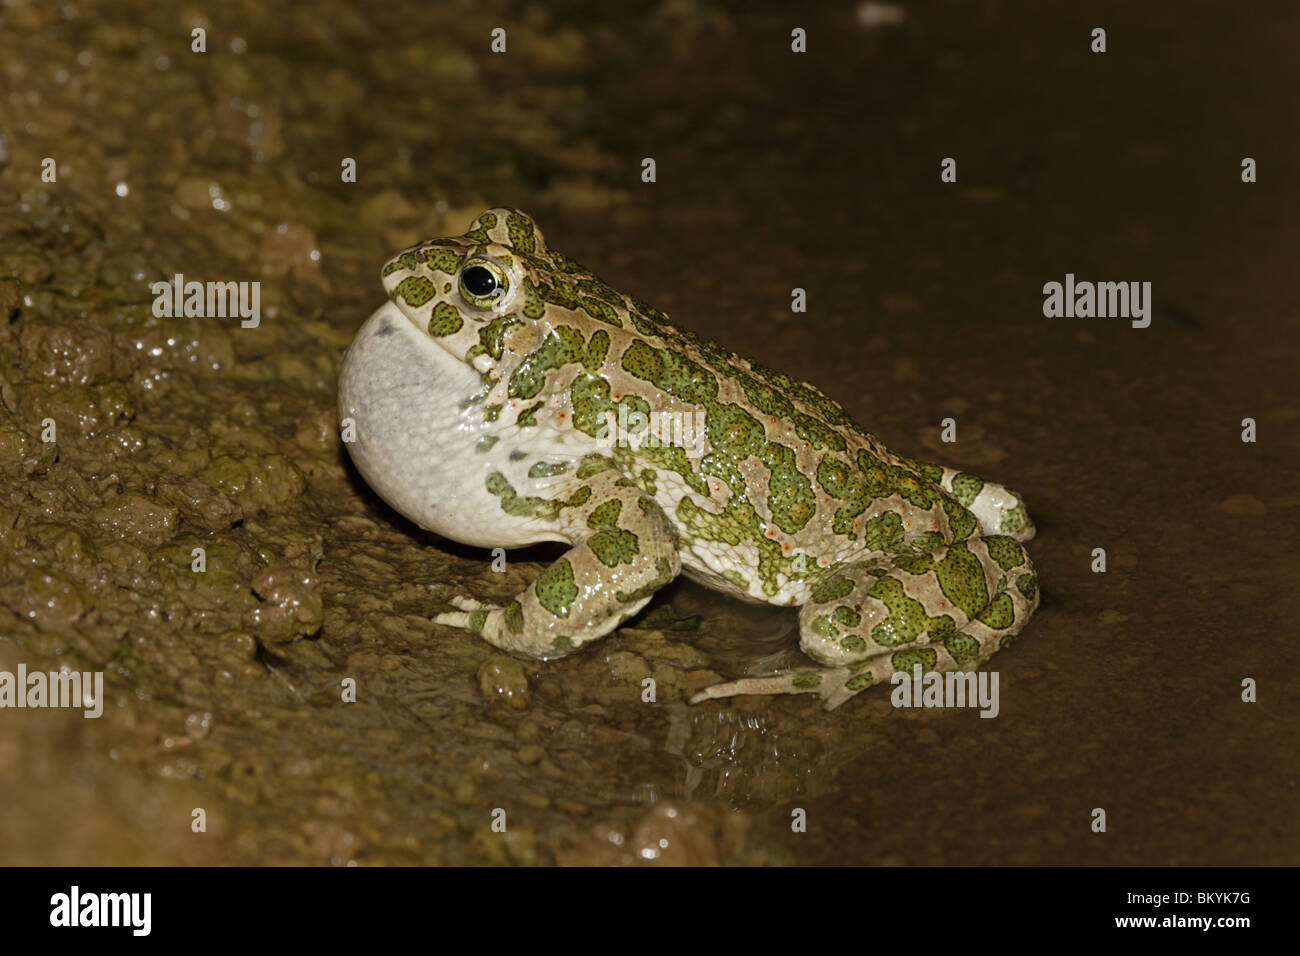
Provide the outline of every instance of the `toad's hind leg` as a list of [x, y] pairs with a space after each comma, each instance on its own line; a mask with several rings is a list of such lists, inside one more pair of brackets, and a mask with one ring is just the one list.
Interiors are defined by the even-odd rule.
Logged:
[[897, 555], [891, 562], [844, 569], [821, 582], [800, 612], [801, 649], [826, 667], [797, 670], [768, 677], [748, 678], [710, 687], [693, 697], [692, 702], [745, 694], [817, 693], [831, 710], [869, 686], [888, 681], [895, 672], [911, 673], [918, 664], [924, 673], [973, 670], [1022, 629], [1038, 603], [1037, 581], [1028, 557], [1016, 541], [1007, 536], [988, 536], [955, 543], [930, 553]]
[[558, 658], [611, 631], [646, 604], [654, 592], [671, 581], [681, 568], [670, 524], [659, 506], [637, 489], [608, 484], [596, 486], [573, 529], [576, 540], [572, 548], [543, 571], [528, 587], [503, 607], [486, 606], [465, 598], [452, 601], [461, 610], [435, 615], [435, 623], [469, 629], [502, 650], [540, 659]]

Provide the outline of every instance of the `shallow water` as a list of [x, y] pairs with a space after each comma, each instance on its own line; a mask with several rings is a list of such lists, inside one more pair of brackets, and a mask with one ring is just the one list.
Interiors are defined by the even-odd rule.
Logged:
[[[793, 25], [781, 4], [648, 3], [627, 14], [577, 2], [488, 14], [474, 5], [224, 4], [219, 23], [117, 3], [4, 6], [0, 18], [0, 510], [0, 668], [105, 670], [107, 707], [99, 721], [62, 711], [0, 710], [0, 863], [568, 863], [1203, 864], [1295, 862], [1297, 591], [1300, 318], [1291, 281], [1296, 235], [1295, 6], [1248, 18], [1202, 3], [1115, 5], [1108, 16], [1031, 4], [908, 4], [902, 25], [867, 30], [847, 5]], [[500, 203], [529, 209], [555, 246], [695, 331], [822, 387], [898, 452], [969, 468], [1023, 492], [1040, 532], [1030, 547], [1045, 591], [1041, 610], [1012, 647], [996, 656], [1001, 714], [895, 709], [878, 689], [827, 715], [815, 699], [756, 697], [691, 707], [683, 699], [721, 674], [762, 673], [796, 657], [792, 612], [740, 605], [683, 582], [661, 594], [643, 619], [563, 662], [520, 663], [428, 620], [456, 592], [494, 600], [519, 590], [550, 551], [522, 551], [494, 575], [487, 554], [424, 534], [380, 503], [353, 471], [338, 440], [334, 388], [344, 347], [381, 298], [378, 266], [417, 238], [460, 233], [479, 210]], [[154, 318], [147, 284], [174, 276], [262, 282], [262, 321]], [[1043, 317], [1041, 287], [1065, 277], [1153, 282], [1153, 323]], [[1087, 51], [1095, 19], [1110, 25], [1111, 53]], [[788, 53], [791, 25], [808, 28], [809, 53]], [[489, 29], [505, 24], [508, 53], [488, 53]], [[639, 675], [655, 675], [659, 703], [642, 703]], [[958, 183], [938, 183], [943, 156], [958, 158]], [[1259, 160], [1260, 182], [1240, 182], [1241, 157]], [[793, 286], [808, 289], [809, 312], [789, 312]], [[207, 54], [189, 51], [194, 26], [207, 28]], [[357, 160], [357, 183], [339, 182], [341, 158]], [[940, 443], [939, 421], [956, 419], [957, 443]], [[657, 159], [658, 182], [639, 181], [644, 156]], [[1239, 440], [1246, 416], [1258, 420], [1258, 443]], [[209, 570], [190, 572], [192, 548], [203, 545]], [[1243, 679], [1258, 681], [1258, 704], [1241, 702]], [[1096, 807], [1108, 812], [1107, 834], [1089, 830]], [[40, 181], [43, 158], [57, 161], [57, 183]]]

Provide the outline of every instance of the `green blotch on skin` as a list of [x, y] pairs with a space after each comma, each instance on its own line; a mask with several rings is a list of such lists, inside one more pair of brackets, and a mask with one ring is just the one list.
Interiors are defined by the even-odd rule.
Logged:
[[1009, 594], [1002, 593], [989, 603], [975, 618], [994, 630], [1002, 630], [1011, 626], [1014, 622], [1014, 604]]
[[522, 327], [523, 323], [512, 313], [495, 318], [479, 329], [479, 342], [468, 351], [467, 358], [472, 359], [481, 354], [487, 354], [498, 361], [504, 353], [504, 339], [517, 329]]
[[603, 364], [611, 342], [607, 333], [601, 329], [593, 333], [589, 342], [584, 341], [582, 332], [574, 327], [561, 325], [555, 328], [535, 351], [526, 356], [509, 380], [508, 393], [511, 397], [528, 399], [537, 395], [542, 389], [549, 374], [569, 364], [580, 363], [588, 373], [595, 373]]
[[839, 633], [832, 625], [832, 620], [830, 615], [820, 615], [814, 619], [810, 626], [811, 631], [825, 640], [834, 641], [840, 637]]
[[759, 555], [758, 569], [763, 591], [767, 594], [775, 594], [779, 588], [778, 577], [782, 570], [788, 567], [790, 562], [785, 556], [780, 546], [766, 537], [759, 537], [758, 542]]
[[952, 493], [963, 506], [969, 508], [984, 486], [984, 480], [974, 475], [962, 472], [952, 478]]
[[572, 565], [567, 558], [560, 558], [541, 573], [535, 582], [535, 593], [540, 604], [557, 618], [568, 619], [572, 605], [578, 594]]
[[791, 682], [794, 687], [799, 688], [814, 688], [820, 686], [822, 679], [820, 675], [813, 673], [800, 673], [793, 677]]
[[904, 532], [901, 515], [893, 511], [886, 511], [867, 521], [863, 537], [864, 543], [870, 550], [884, 552], [892, 550], [901, 543]]
[[520, 496], [502, 473], [498, 471], [492, 471], [485, 480], [486, 491], [501, 499], [501, 509], [508, 514], [524, 517], [538, 517], [550, 520], [554, 520], [563, 508], [582, 506], [590, 497], [591, 489], [587, 486], [581, 486], [567, 499], [552, 500], [536, 496]]
[[939, 501], [948, 519], [953, 541], [963, 541], [971, 536], [975, 531], [978, 525], [977, 520], [972, 513], [949, 496], [942, 496]]
[[511, 211], [507, 216], [506, 226], [510, 244], [516, 251], [527, 254], [532, 254], [537, 251], [536, 232], [536, 226], [529, 217], [517, 211]]
[[937, 531], [930, 531], [918, 535], [911, 541], [910, 546], [915, 552], [932, 552], [944, 546], [946, 541], [942, 533]]
[[867, 593], [886, 605], [889, 612], [887, 617], [872, 628], [871, 637], [881, 646], [889, 647], [913, 641], [929, 626], [929, 618], [921, 602], [907, 595], [900, 581], [892, 577], [885, 577], [877, 581]]
[[837, 574], [820, 583], [813, 591], [810, 598], [811, 602], [820, 604], [835, 601], [847, 596], [853, 590], [854, 584], [849, 578]]
[[734, 570], [726, 570], [721, 572], [721, 576], [737, 587], [748, 592], [750, 585], [748, 579], [742, 574]]
[[910, 468], [928, 480], [937, 484], [941, 482], [944, 470], [941, 466], [929, 463], [924, 463], [908, 458], [900, 459]]
[[409, 306], [417, 308], [429, 302], [436, 294], [436, 287], [428, 278], [421, 276], [408, 276], [400, 281], [393, 291], [394, 295], [403, 299]]
[[1034, 600], [1038, 592], [1038, 587], [1036, 576], [1032, 574], [1021, 575], [1016, 584], [1016, 587], [1025, 598], [1031, 602]]
[[919, 476], [900, 468], [895, 468], [890, 471], [896, 487], [896, 493], [917, 507], [923, 509], [928, 509], [933, 506], [939, 494]]
[[521, 310], [524, 316], [530, 319], [540, 319], [547, 313], [547, 303], [542, 288], [530, 280], [526, 279], [523, 284], [524, 292], [524, 304]]
[[616, 567], [620, 564], [631, 564], [641, 552], [641, 540], [626, 528], [619, 528], [619, 516], [623, 510], [623, 503], [616, 497], [595, 508], [586, 519], [586, 524], [597, 532], [586, 540], [586, 545], [605, 567]]
[[624, 370], [632, 376], [652, 383], [667, 393], [684, 401], [696, 404], [704, 404], [716, 399], [718, 388], [716, 377], [702, 365], [674, 351], [667, 349], [657, 349], [638, 339], [633, 341], [623, 353], [620, 360]]
[[484, 436], [476, 445], [475, 449], [477, 453], [484, 453], [491, 449], [499, 440], [499, 436]]
[[561, 635], [554, 638], [551, 643], [551, 649], [559, 655], [564, 655], [570, 653], [575, 649], [575, 645], [570, 637]]
[[553, 282], [545, 282], [539, 281], [536, 286], [537, 294], [541, 300], [571, 310], [576, 310], [580, 304], [581, 298], [576, 289], [570, 282], [557, 277]]
[[459, 331], [463, 325], [463, 319], [457, 310], [447, 302], [439, 302], [433, 310], [428, 327], [429, 334], [433, 336], [445, 336]]
[[548, 250], [555, 269], [560, 272], [571, 275], [580, 274], [590, 274], [590, 270], [566, 255], [555, 250]]
[[531, 399], [541, 391], [550, 372], [565, 365], [579, 361], [585, 350], [581, 332], [569, 326], [560, 326], [549, 334], [539, 347], [525, 358], [511, 376], [507, 393], [514, 398]]
[[816, 450], [827, 448], [843, 452], [847, 446], [843, 437], [832, 428], [803, 412], [794, 412], [789, 416], [798, 436], [809, 443]]
[[921, 665], [923, 673], [933, 670], [937, 663], [937, 651], [931, 648], [912, 648], [896, 652], [891, 657], [891, 664], [896, 672], [902, 672], [910, 674], [917, 664]]
[[521, 603], [517, 600], [513, 600], [504, 608], [504, 622], [507, 629], [512, 633], [518, 634], [523, 632], [524, 626], [524, 620]]
[[795, 409], [791, 402], [779, 391], [734, 367], [729, 366], [724, 371], [739, 383], [748, 400], [763, 413], [783, 420], [794, 417]]
[[1030, 525], [1030, 520], [1025, 505], [1021, 502], [1013, 508], [1003, 513], [999, 528], [1002, 533], [1014, 535], [1025, 531]]
[[996, 536], [987, 536], [982, 539], [990, 555], [1004, 571], [1025, 564], [1025, 555], [1019, 544], [1010, 537], [998, 535]]
[[955, 632], [955, 620], [950, 616], [945, 614], [934, 617], [930, 619], [928, 633], [931, 642], [938, 641]]
[[892, 561], [895, 567], [914, 575], [919, 575], [928, 573], [934, 569], [935, 563], [932, 555], [928, 554], [913, 555], [901, 554], [894, 557]]
[[650, 410], [649, 403], [638, 395], [625, 395], [619, 402], [611, 401], [611, 384], [604, 377], [586, 373], [576, 375], [570, 387], [570, 396], [573, 409], [573, 425], [580, 431], [594, 438], [610, 438], [606, 433], [609, 427], [608, 414], [612, 413], [617, 421], [620, 407], [626, 408], [625, 419], [632, 422], [635, 415], [647, 416], [642, 420], [647, 421]]
[[595, 330], [588, 341], [586, 351], [581, 357], [581, 361], [585, 370], [589, 373], [597, 373], [604, 364], [610, 345], [610, 336], [603, 330]]
[[989, 599], [983, 567], [978, 559], [967, 548], [964, 542], [957, 542], [950, 546], [947, 554], [939, 563], [935, 572], [937, 580], [944, 595], [957, 607], [964, 611], [968, 617], [975, 617], [988, 605]]
[[409, 249], [390, 260], [382, 269], [381, 276], [386, 277], [395, 272], [404, 270], [413, 272], [417, 269], [420, 261], [418, 249]]
[[835, 512], [831, 529], [837, 534], [853, 537], [853, 522], [866, 508], [870, 501], [863, 478], [842, 461], [830, 455], [821, 457], [817, 467], [816, 478], [818, 483], [829, 496], [846, 503]]
[[769, 442], [763, 456], [764, 464], [769, 468], [769, 490], [767, 505], [777, 526], [786, 534], [795, 534], [806, 526], [816, 510], [816, 497], [810, 481], [799, 469], [792, 450], [775, 442]]
[[566, 462], [546, 462], [540, 461], [533, 464], [527, 473], [529, 478], [543, 478], [552, 477], [564, 473], [570, 467], [570, 463]]
[[714, 456], [729, 460], [733, 465], [749, 457], [759, 457], [766, 443], [764, 429], [760, 422], [742, 407], [727, 403], [709, 402], [706, 409], [706, 425], [709, 441], [715, 450]]
[[489, 232], [497, 227], [498, 219], [494, 213], [484, 212], [476, 221], [476, 225], [464, 234], [464, 238], [481, 245], [486, 245], [492, 242]]
[[521, 410], [517, 416], [516, 423], [520, 427], [533, 427], [537, 425], [536, 413], [544, 406], [544, 402], [539, 401]]
[[620, 499], [613, 498], [594, 509], [587, 518], [587, 525], [593, 529], [608, 529], [616, 527], [623, 503]]
[[624, 370], [632, 376], [646, 381], [654, 382], [663, 375], [663, 366], [658, 350], [638, 339], [632, 341], [623, 353], [620, 361]]
[[580, 461], [574, 476], [580, 479], [585, 479], [606, 471], [615, 469], [615, 464], [612, 458], [593, 453], [584, 456]]
[[639, 451], [640, 456], [656, 466], [678, 473], [691, 489], [702, 495], [708, 495], [708, 482], [694, 470], [690, 461], [681, 445], [645, 445]]
[[616, 327], [622, 327], [622, 321], [615, 308], [608, 304], [590, 297], [585, 297], [580, 300], [581, 309], [593, 318]]
[[[593, 275], [588, 275], [575, 281], [576, 287], [588, 295], [614, 306], [621, 308], [626, 307], [621, 294]], [[570, 263], [570, 266], [576, 266], [576, 263]]]
[[601, 563], [612, 569], [621, 563], [631, 564], [640, 553], [638, 536], [629, 530], [611, 526], [606, 527], [589, 537], [586, 542], [588, 547]]
[[468, 620], [468, 628], [475, 633], [482, 634], [489, 612], [485, 609], [480, 609], [470, 613]]
[[897, 495], [919, 508], [927, 511], [942, 495], [934, 485], [915, 472], [901, 465], [889, 465], [872, 453], [864, 449], [858, 452], [857, 463], [865, 479], [867, 493], [872, 499]]
[[788, 396], [798, 399], [813, 407], [830, 424], [848, 428], [860, 434], [864, 431], [843, 410], [840, 406], [811, 385], [791, 378], [784, 374], [757, 363], [751, 363], [751, 367], [755, 373], [780, 389]]
[[959, 666], [964, 667], [978, 660], [980, 647], [978, 641], [972, 636], [962, 633], [955, 633], [944, 639], [944, 646]]
[[850, 628], [857, 628], [861, 623], [862, 618], [860, 612], [856, 609], [847, 605], [841, 605], [834, 609], [833, 617], [834, 621], [842, 626]]
[[435, 246], [431, 246], [424, 251], [423, 256], [430, 269], [450, 275], [456, 274], [464, 260], [465, 256], [450, 249]]
[[856, 635], [850, 635], [843, 638], [840, 643], [842, 648], [847, 652], [856, 654], [864, 652], [867, 647], [865, 640], [861, 637]]
[[869, 673], [865, 673], [853, 677], [848, 680], [845, 685], [847, 689], [856, 692], [869, 688], [872, 684], [874, 680], [873, 676]]
[[638, 324], [638, 329], [645, 334], [659, 335], [666, 328], [672, 327], [667, 315], [634, 296], [628, 295], [626, 299], [642, 323], [646, 323], [650, 331], [645, 333]]

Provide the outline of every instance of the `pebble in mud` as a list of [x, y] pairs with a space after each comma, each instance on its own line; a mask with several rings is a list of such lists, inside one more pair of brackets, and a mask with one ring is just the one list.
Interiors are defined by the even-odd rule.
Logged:
[[129, 374], [129, 357], [115, 347], [110, 331], [99, 322], [84, 321], [77, 323], [56, 323], [22, 324], [18, 336], [25, 369], [32, 376], [46, 381], [85, 385], [101, 384]]
[[27, 383], [15, 387], [20, 421], [40, 424], [46, 419], [53, 419], [57, 426], [60, 438], [94, 436], [132, 419], [135, 414], [135, 404], [125, 384], [115, 381], [99, 386]]
[[139, 493], [127, 492], [112, 499], [94, 511], [92, 516], [98, 526], [108, 529], [116, 537], [135, 541], [150, 546], [158, 546], [175, 532], [178, 516], [177, 508], [161, 504]]
[[267, 567], [253, 582], [253, 591], [263, 602], [249, 612], [249, 623], [263, 641], [269, 643], [286, 643], [300, 637], [308, 637], [319, 631], [323, 622], [323, 600], [318, 590], [318, 582], [315, 574], [280, 560]]
[[47, 633], [62, 633], [84, 615], [89, 599], [83, 588], [57, 571], [44, 568], [32, 568], [23, 576], [16, 594], [12, 596], [14, 608], [20, 616], [34, 624], [38, 630]]
[[198, 477], [235, 500], [245, 511], [274, 508], [297, 498], [305, 489], [305, 481], [301, 472], [293, 463], [283, 456], [276, 454], [261, 456], [250, 454], [237, 457], [226, 455], [216, 457]]
[[494, 655], [483, 662], [477, 673], [481, 692], [485, 698], [498, 698], [503, 700], [516, 710], [526, 710], [531, 700], [531, 692], [527, 678], [520, 662], [504, 655]]
[[169, 478], [158, 481], [157, 496], [161, 502], [176, 507], [183, 519], [204, 530], [218, 532], [225, 531], [243, 518], [243, 510], [238, 503], [228, 496], [195, 478]]

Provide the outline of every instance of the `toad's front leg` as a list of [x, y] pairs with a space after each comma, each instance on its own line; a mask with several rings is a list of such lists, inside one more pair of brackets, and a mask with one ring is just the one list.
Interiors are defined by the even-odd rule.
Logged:
[[503, 607], [488, 607], [463, 598], [453, 601], [461, 610], [435, 615], [435, 623], [469, 629], [502, 650], [540, 659], [559, 658], [604, 635], [640, 610], [655, 592], [675, 578], [681, 567], [671, 526], [659, 505], [636, 489], [616, 486], [612, 481], [593, 487], [593, 495], [582, 505], [581, 520], [575, 523], [575, 542], [572, 548], [549, 566], [527, 588]]

